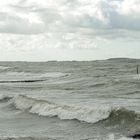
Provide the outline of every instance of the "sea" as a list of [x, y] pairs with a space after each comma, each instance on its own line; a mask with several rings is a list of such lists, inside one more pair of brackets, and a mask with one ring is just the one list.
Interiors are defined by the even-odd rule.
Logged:
[[128, 140], [139, 139], [140, 131], [140, 75], [137, 71], [138, 67], [140, 73], [140, 59], [116, 58], [106, 60], [86, 61], [59, 61], [37, 62], [0, 62], [0, 140]]

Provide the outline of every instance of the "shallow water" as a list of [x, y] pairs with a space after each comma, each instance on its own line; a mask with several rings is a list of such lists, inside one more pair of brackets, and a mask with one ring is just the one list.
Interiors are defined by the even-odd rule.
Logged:
[[20, 139], [25, 140], [36, 139], [46, 140], [44, 139], [55, 140], [126, 140], [130, 140], [129, 135], [140, 134], [140, 75], [136, 74], [136, 66], [140, 64], [140, 60], [128, 59], [112, 59], [110, 60], [83, 62], [78, 62], [74, 61], [70, 62], [38, 62], [34, 63], [28, 62], [0, 62], [0, 139], [6, 139], [10, 138], [19, 140]]

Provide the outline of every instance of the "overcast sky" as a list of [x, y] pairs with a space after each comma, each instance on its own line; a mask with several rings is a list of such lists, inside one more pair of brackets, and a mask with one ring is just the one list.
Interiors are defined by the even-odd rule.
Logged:
[[0, 2], [0, 61], [7, 60], [43, 61], [52, 60], [89, 60], [104, 59], [114, 57], [123, 57], [140, 58], [140, 0], [4, 0]]

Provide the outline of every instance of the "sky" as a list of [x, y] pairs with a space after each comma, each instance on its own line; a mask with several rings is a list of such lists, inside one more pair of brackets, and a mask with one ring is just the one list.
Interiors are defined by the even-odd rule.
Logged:
[[67, 60], [93, 60], [106, 59], [110, 58], [119, 57], [140, 58], [140, 0], [5, 0], [0, 2], [0, 61], [30, 61]]

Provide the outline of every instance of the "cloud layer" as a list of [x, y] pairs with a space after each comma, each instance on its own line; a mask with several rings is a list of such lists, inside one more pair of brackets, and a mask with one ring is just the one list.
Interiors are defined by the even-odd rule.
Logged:
[[136, 30], [140, 30], [140, 1], [138, 0], [93, 0], [95, 1], [87, 0], [58, 0], [60, 1], [52, 0], [39, 0], [41, 1], [33, 0], [17, 0], [9, 1], [11, 0], [6, 0], [0, 4], [0, 32], [12, 33], [27, 34], [34, 34], [41, 33], [49, 31], [55, 31], [70, 32], [78, 30], [81, 28], [100, 29], [119, 29]]
[[[95, 49], [102, 42], [101, 44], [108, 43], [113, 40], [122, 39], [138, 41], [140, 36], [140, 0], [11, 0], [5, 0], [0, 3], [0, 31], [1, 35], [0, 44], [4, 44], [3, 46], [10, 48], [26, 48], [28, 49], [40, 47], [68, 48]], [[12, 35], [4, 34], [2, 33], [9, 33]]]

